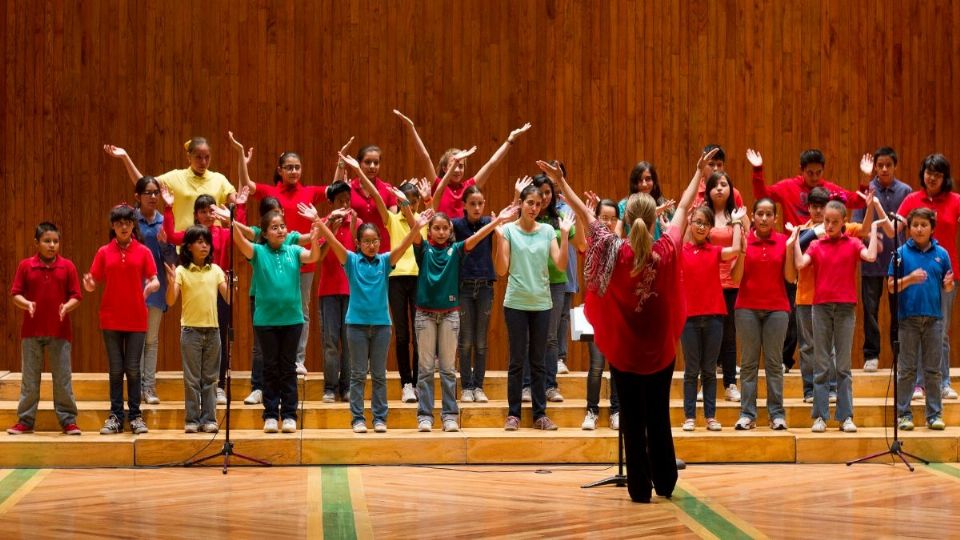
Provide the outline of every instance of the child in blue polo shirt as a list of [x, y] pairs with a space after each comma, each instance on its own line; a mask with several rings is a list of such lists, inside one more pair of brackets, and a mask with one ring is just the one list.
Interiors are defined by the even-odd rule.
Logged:
[[[936, 225], [936, 213], [928, 208], [916, 208], [907, 215], [907, 222], [910, 239], [898, 250], [888, 269], [888, 290], [892, 293], [895, 287], [899, 288], [898, 312], [900, 349], [898, 375], [897, 411], [899, 429], [908, 431], [914, 428], [910, 403], [919, 360], [923, 369], [926, 388], [926, 421], [929, 429], [942, 430], [946, 428], [942, 416], [942, 401], [940, 387], [941, 342], [944, 331], [941, 304], [941, 291], [950, 292], [955, 288], [949, 253], [931, 237]], [[902, 266], [899, 283], [895, 283], [894, 264], [899, 258]]]

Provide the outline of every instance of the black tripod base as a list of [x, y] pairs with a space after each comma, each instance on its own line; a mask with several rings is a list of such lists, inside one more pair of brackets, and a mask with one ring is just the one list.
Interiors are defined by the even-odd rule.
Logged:
[[[581, 486], [581, 488], [586, 489], [610, 485], [613, 485], [617, 487], [627, 487], [627, 479], [626, 475], [622, 474], [622, 463], [620, 469], [621, 473], [607, 478], [586, 484]], [[676, 460], [677, 470], [684, 470], [686, 466], [685, 462], [677, 457]]]
[[231, 456], [253, 463], [264, 466], [271, 466], [270, 462], [254, 458], [237, 453], [233, 451], [234, 442], [226, 441], [219, 452], [188, 462], [183, 466], [190, 466], [197, 465], [218, 457], [223, 457], [223, 468], [222, 473], [227, 474], [230, 463]]
[[929, 465], [928, 461], [902, 450], [902, 443], [898, 440], [894, 440], [891, 445], [889, 450], [876, 453], [853, 460], [846, 463], [847, 466], [863, 462], [874, 459], [878, 457], [890, 455], [899, 458], [906, 466], [910, 472], [914, 472], [914, 467], [905, 459], [908, 457], [925, 465]]

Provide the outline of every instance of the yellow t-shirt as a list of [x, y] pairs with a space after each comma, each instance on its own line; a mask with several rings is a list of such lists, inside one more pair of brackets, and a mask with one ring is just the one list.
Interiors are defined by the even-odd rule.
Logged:
[[168, 187], [175, 197], [173, 209], [175, 220], [175, 230], [180, 231], [185, 230], [194, 224], [194, 206], [196, 198], [204, 193], [213, 197], [217, 204], [225, 204], [229, 195], [237, 191], [223, 174], [206, 170], [202, 176], [197, 176], [190, 167], [183, 169], [172, 170], [156, 178]]
[[[400, 244], [410, 231], [410, 227], [406, 220], [401, 213], [395, 213], [388, 211], [388, 219], [386, 226], [391, 242], [391, 246], [395, 246]], [[412, 244], [404, 253], [389, 276], [417, 276], [419, 271]], [[426, 226], [422, 230], [422, 236], [426, 239]], [[420, 214], [415, 212], [414, 216], [417, 220]]]
[[191, 263], [189, 269], [179, 265], [176, 269], [176, 282], [180, 287], [182, 299], [181, 327], [198, 327], [205, 328], [218, 327], [217, 305], [218, 285], [225, 282], [225, 275], [222, 269], [216, 264], [210, 264], [201, 268]]

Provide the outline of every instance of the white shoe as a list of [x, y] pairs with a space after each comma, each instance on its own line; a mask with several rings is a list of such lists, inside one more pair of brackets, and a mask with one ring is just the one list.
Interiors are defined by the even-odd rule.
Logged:
[[532, 396], [531, 391], [529, 387], [524, 387], [522, 391], [521, 401], [527, 403], [532, 402]]
[[564, 398], [557, 388], [551, 388], [546, 390], [546, 397], [547, 401], [552, 402], [563, 402]]
[[620, 413], [616, 412], [611, 414], [609, 420], [609, 425], [610, 429], [615, 430], [619, 430], [620, 426]]
[[192, 434], [192, 433], [196, 433], [200, 430], [198, 424], [194, 423], [186, 423], [185, 426], [184, 432]]
[[248, 405], [253, 405], [257, 404], [262, 403], [262, 390], [257, 389], [252, 391], [244, 400], [244, 403]]
[[687, 418], [682, 425], [682, 430], [684, 431], [691, 432], [695, 430], [695, 420], [692, 418]]
[[456, 420], [452, 419], [443, 420], [443, 432], [458, 432], [460, 428]]
[[413, 403], [417, 402], [417, 397], [412, 384], [408, 383], [403, 385], [402, 389], [402, 393], [401, 400], [406, 403]]
[[842, 432], [848, 433], [852, 433], [857, 432], [857, 427], [853, 421], [852, 417], [848, 417], [842, 424], [841, 428], [840, 428]]
[[863, 369], [864, 372], [876, 372], [878, 369], [878, 359], [874, 358], [873, 359], [869, 359], [864, 362]]
[[810, 395], [804, 396], [803, 401], [805, 403], [813, 403], [814, 399], [813, 395], [812, 394]]
[[560, 374], [569, 374], [569, 370], [565, 363], [565, 361], [561, 359], [562, 360], [558, 360], [557, 365], [557, 373]]
[[725, 401], [738, 402], [741, 400], [741, 394], [737, 388], [736, 384], [730, 384], [725, 390]]
[[282, 421], [282, 426], [281, 431], [284, 433], [295, 433], [297, 429], [297, 424], [295, 419], [291, 418], [287, 418]]
[[227, 405], [227, 399], [226, 394], [224, 389], [217, 388], [216, 395], [216, 405]]
[[914, 391], [912, 395], [912, 400], [925, 400], [925, 392], [924, 388], [919, 386], [915, 386]]
[[387, 432], [387, 426], [386, 422], [378, 421], [374, 423], [374, 431], [377, 433], [383, 433]]
[[958, 394], [951, 386], [947, 386], [942, 388], [942, 399], [958, 399]]
[[591, 411], [588, 410], [582, 423], [581, 428], [583, 430], [596, 430], [597, 415]]
[[278, 421], [272, 418], [265, 420], [264, 425], [263, 431], [266, 433], [276, 433], [279, 431], [278, 426]]
[[769, 427], [773, 430], [786, 430], [788, 427], [785, 419], [781, 417], [777, 417], [772, 420]]
[[352, 429], [354, 433], [367, 433], [367, 428], [365, 422], [361, 420], [356, 422], [352, 425]]
[[815, 418], [815, 420], [810, 430], [815, 433], [822, 433], [826, 431], [826, 423], [822, 417]]
[[482, 388], [476, 388], [473, 392], [475, 402], [482, 403], [487, 403], [489, 400], [485, 393], [483, 392]]
[[475, 397], [473, 389], [463, 389], [461, 395], [461, 402], [467, 403], [468, 402], [475, 402]]
[[322, 400], [323, 403], [333, 403], [336, 401], [336, 397], [334, 391], [330, 390], [326, 390], [323, 395]]
[[432, 429], [432, 420], [429, 418], [424, 418], [418, 421], [418, 432], [430, 432]]
[[304, 363], [297, 362], [296, 365], [296, 374], [299, 375], [304, 375], [304, 376], [308, 374], [308, 371]]

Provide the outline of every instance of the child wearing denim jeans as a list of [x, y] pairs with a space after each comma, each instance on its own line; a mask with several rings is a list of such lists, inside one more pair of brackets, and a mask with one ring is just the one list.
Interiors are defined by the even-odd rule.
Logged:
[[182, 291], [183, 297], [180, 344], [184, 377], [185, 433], [215, 433], [219, 431], [216, 419], [216, 392], [221, 348], [217, 307], [217, 293], [229, 302], [227, 281], [223, 270], [213, 262], [213, 238], [210, 230], [202, 225], [195, 225], [185, 231], [177, 268], [165, 263], [168, 286], [166, 297], [168, 305], [173, 305]]
[[[829, 382], [833, 363], [837, 374], [837, 400], [835, 416], [841, 423], [841, 431], [849, 433], [858, 431], [853, 419], [853, 404], [851, 366], [850, 362], [857, 298], [857, 278], [861, 260], [871, 262], [876, 259], [878, 221], [871, 223], [869, 244], [866, 248], [860, 240], [843, 234], [847, 210], [843, 203], [833, 200], [827, 203], [824, 213], [824, 238], [813, 241], [805, 253], [801, 253], [800, 243], [795, 243], [793, 251], [797, 268], [801, 270], [812, 264], [814, 271], [814, 293], [812, 314], [815, 358], [814, 385], [814, 397], [811, 415], [813, 419], [812, 432], [825, 432], [829, 410]], [[792, 237], [797, 238], [800, 229], [796, 228]], [[835, 361], [831, 359], [835, 351]]]
[[17, 413], [19, 421], [6, 432], [13, 435], [33, 432], [39, 400], [41, 375], [45, 350], [49, 352], [53, 383], [53, 404], [64, 434], [80, 436], [81, 432], [76, 424], [77, 408], [72, 390], [71, 369], [71, 324], [68, 314], [78, 306], [81, 299], [80, 283], [75, 265], [69, 260], [60, 256], [60, 232], [52, 222], [41, 222], [35, 231], [36, 255], [19, 262], [11, 290], [15, 306], [27, 312], [21, 328], [22, 360], [21, 390]]
[[[936, 213], [928, 208], [917, 208], [908, 213], [907, 222], [910, 239], [898, 249], [888, 269], [888, 288], [891, 293], [896, 289], [900, 292], [898, 306], [900, 352], [899, 356], [897, 408], [899, 429], [908, 431], [914, 428], [911, 403], [912, 384], [921, 361], [927, 391], [925, 418], [929, 429], [942, 430], [946, 428], [942, 416], [942, 396], [940, 391], [941, 343], [944, 318], [941, 301], [942, 291], [951, 292], [955, 286], [949, 253], [931, 236], [936, 226]], [[897, 279], [894, 263], [898, 259], [901, 264], [901, 277]]]

